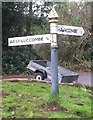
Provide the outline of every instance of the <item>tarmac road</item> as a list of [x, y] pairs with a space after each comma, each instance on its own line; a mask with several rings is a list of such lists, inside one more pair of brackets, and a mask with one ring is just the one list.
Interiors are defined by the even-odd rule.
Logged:
[[[79, 83], [83, 85], [87, 85], [88, 86], [93, 87], [93, 72], [78, 72], [79, 75], [78, 82]], [[31, 76], [23, 75], [14, 75], [10, 76], [4, 76], [3, 75], [2, 80], [5, 79], [9, 79], [22, 78], [26, 78], [28, 81], [30, 78], [34, 78], [34, 76], [29, 75]]]
[[91, 86], [89, 87], [93, 87], [93, 72], [81, 72], [77, 73], [79, 74], [78, 82], [81, 84]]

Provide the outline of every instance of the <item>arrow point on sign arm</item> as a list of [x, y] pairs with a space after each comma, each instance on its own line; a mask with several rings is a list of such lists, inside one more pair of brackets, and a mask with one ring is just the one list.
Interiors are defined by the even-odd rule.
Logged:
[[83, 28], [82, 29], [82, 34], [86, 33], [85, 32]]

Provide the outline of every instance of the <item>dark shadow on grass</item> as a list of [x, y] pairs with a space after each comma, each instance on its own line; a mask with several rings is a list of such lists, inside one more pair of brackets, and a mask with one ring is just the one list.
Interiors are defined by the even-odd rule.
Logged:
[[51, 103], [43, 104], [41, 107], [46, 111], [52, 111], [63, 112], [67, 112], [69, 111], [65, 108], [60, 106], [58, 103], [54, 102], [49, 102]]

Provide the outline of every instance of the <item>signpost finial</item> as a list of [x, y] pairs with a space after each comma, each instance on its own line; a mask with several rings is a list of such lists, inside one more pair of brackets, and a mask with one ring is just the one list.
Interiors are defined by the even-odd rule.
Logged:
[[54, 4], [48, 16], [49, 19], [58, 18], [59, 17], [55, 9], [56, 4], [55, 6]]

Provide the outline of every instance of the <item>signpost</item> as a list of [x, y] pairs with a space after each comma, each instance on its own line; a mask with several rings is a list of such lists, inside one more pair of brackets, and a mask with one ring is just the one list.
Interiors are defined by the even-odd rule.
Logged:
[[53, 34], [53, 38], [51, 42], [51, 85], [52, 83], [51, 88], [51, 93], [54, 94], [58, 94], [59, 93], [58, 82], [58, 52], [57, 37], [57, 30], [58, 16], [57, 12], [56, 12], [54, 7], [53, 6], [52, 10], [51, 10], [49, 15], [48, 15], [50, 26], [50, 33]]
[[62, 25], [58, 25], [57, 31], [59, 31], [56, 33], [60, 34], [69, 35], [78, 36], [82, 36], [84, 33], [84, 29], [81, 27], [72, 26]]
[[52, 35], [50, 34], [42, 34], [44, 35], [39, 35], [29, 36], [19, 37], [9, 38], [8, 41], [8, 45], [11, 46], [16, 46], [25, 45], [38, 44], [47, 43], [51, 43], [52, 37]]
[[57, 94], [59, 93], [58, 82], [58, 53], [57, 48], [58, 50], [57, 39], [57, 34], [72, 35], [78, 36], [82, 36], [84, 33], [84, 31], [82, 27], [69, 26], [63, 25], [57, 25], [58, 21], [58, 16], [57, 11], [56, 13], [54, 6], [50, 12], [49, 16], [48, 16], [50, 24], [50, 32], [51, 34], [55, 34], [55, 36], [53, 36], [53, 38], [51, 42], [51, 83], [52, 81], [51, 91], [53, 94]]
[[58, 82], [58, 52], [57, 48], [58, 50], [57, 39], [57, 34], [70, 35], [78, 36], [82, 36], [84, 33], [84, 31], [82, 27], [69, 26], [65, 25], [57, 25], [58, 23], [58, 15], [54, 7], [54, 5], [48, 16], [50, 25], [50, 34], [37, 35], [31, 36], [18, 37], [10, 38], [8, 40], [8, 45], [11, 46], [29, 45], [34, 44], [50, 43], [51, 43], [51, 83], [52, 81], [51, 91], [54, 95], [55, 94], [59, 93]]

